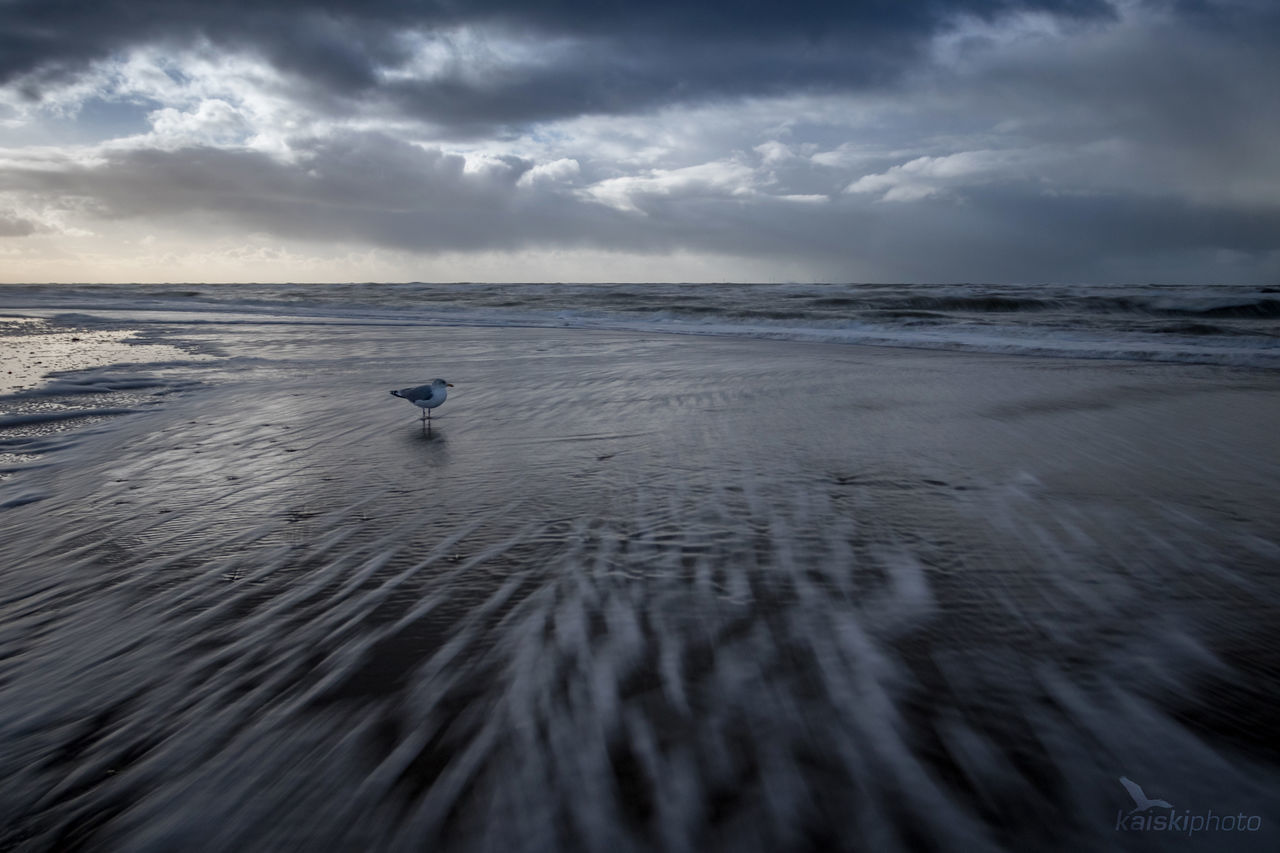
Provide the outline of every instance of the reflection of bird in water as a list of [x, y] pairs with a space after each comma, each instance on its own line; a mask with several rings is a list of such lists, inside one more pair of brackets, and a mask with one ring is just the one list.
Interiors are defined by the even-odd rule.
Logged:
[[440, 378], [436, 378], [430, 384], [409, 388], [389, 391], [391, 395], [405, 399], [422, 409], [424, 423], [430, 420], [430, 410], [444, 403], [447, 396], [447, 389], [454, 386]]
[[1154, 807], [1173, 808], [1172, 804], [1160, 799], [1149, 799], [1138, 784], [1123, 776], [1118, 779], [1128, 792], [1134, 801], [1136, 806], [1129, 814], [1150, 809]]

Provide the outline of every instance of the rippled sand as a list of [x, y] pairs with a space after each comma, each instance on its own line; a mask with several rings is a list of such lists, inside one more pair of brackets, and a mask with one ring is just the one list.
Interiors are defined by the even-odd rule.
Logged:
[[[18, 435], [5, 446], [41, 457], [0, 486], [23, 497], [0, 515], [0, 850], [898, 850], [1275, 849], [1280, 842], [1277, 730], [1280, 532], [1280, 376], [1221, 368], [1038, 360], [817, 345], [544, 330], [277, 326], [184, 328], [181, 335], [226, 357], [162, 374], [172, 392], [154, 406], [107, 418], [56, 446]], [[1261, 816], [1258, 832], [1179, 834], [1115, 829], [1133, 806], [1120, 775], [1185, 812]], [[414, 409], [386, 392], [438, 376], [456, 384], [426, 435]]]

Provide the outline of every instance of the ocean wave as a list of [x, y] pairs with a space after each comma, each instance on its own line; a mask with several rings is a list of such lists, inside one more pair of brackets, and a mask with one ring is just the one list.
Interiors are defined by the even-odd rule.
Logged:
[[47, 316], [81, 325], [158, 323], [219, 324], [288, 322], [293, 323], [559, 327], [709, 335], [1048, 356], [1204, 363], [1264, 368], [1280, 367], [1280, 303], [1267, 289], [1223, 285], [1213, 287], [1044, 285], [705, 284], [364, 284], [321, 285], [206, 285], [193, 289], [139, 285], [3, 288], [0, 301], [21, 309], [24, 295]]

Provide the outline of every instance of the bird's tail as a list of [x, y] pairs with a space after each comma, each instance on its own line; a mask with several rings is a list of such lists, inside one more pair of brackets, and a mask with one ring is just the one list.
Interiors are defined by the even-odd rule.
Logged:
[[397, 390], [391, 390], [390, 393], [393, 396], [400, 397], [401, 395], [399, 391]]

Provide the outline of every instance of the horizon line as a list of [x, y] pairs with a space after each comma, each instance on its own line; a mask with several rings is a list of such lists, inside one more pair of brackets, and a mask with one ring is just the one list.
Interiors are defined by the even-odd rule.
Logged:
[[112, 281], [0, 281], [0, 287], [105, 286], [262, 286], [379, 285], [398, 286], [419, 285], [442, 286], [491, 285], [590, 285], [613, 286], [673, 285], [808, 286], [857, 285], [884, 286], [952, 286], [979, 285], [1007, 287], [1024, 286], [1139, 286], [1208, 287], [1226, 286], [1255, 287], [1266, 292], [1280, 287], [1280, 281], [1263, 284], [1234, 283], [1227, 281], [1196, 282], [1176, 281], [1072, 281], [1068, 280], [1004, 281], [965, 280], [927, 281], [789, 280], [784, 281], [707, 279], [703, 280], [654, 280], [636, 281], [614, 280], [549, 280], [308, 280]]

